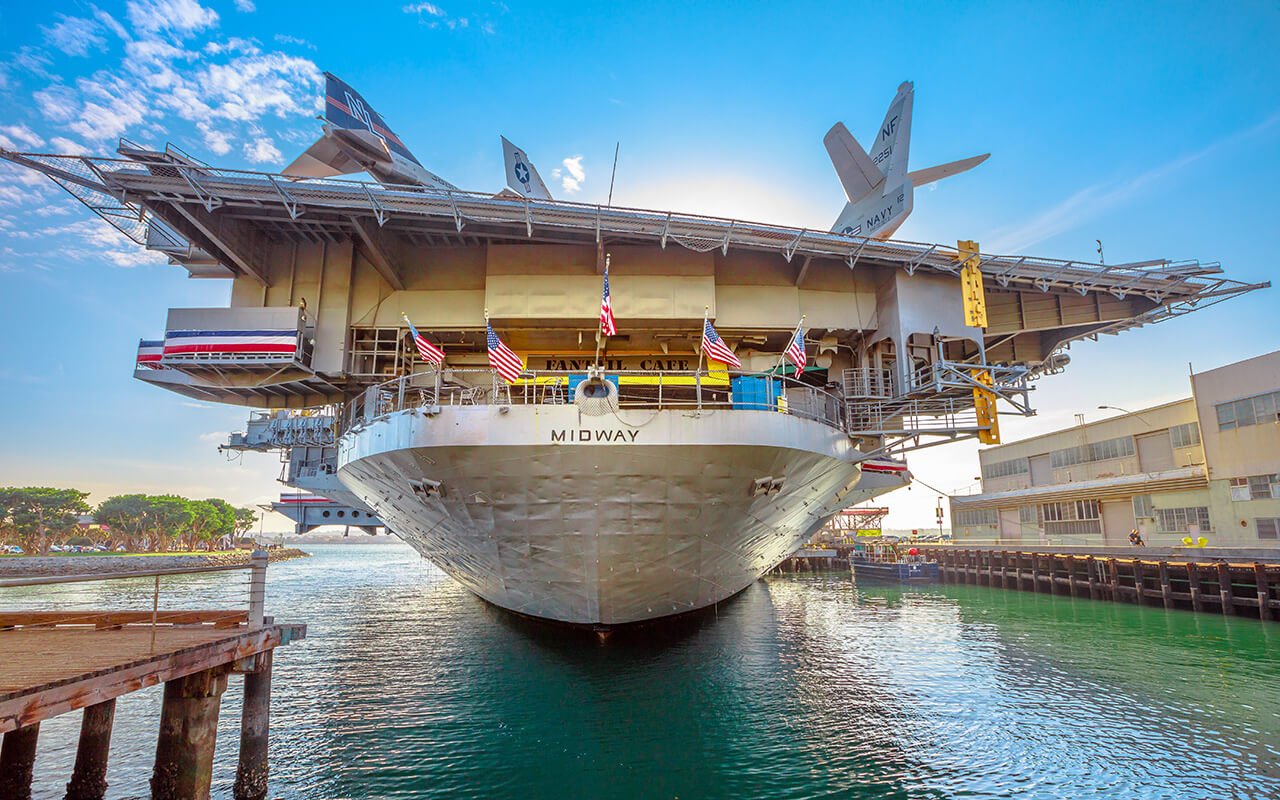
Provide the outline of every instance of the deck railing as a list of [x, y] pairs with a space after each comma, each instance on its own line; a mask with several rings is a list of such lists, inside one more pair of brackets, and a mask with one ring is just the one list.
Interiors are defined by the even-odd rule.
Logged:
[[[693, 411], [720, 409], [772, 411], [815, 421], [843, 431], [845, 427], [843, 401], [839, 394], [770, 372], [704, 371], [615, 371], [603, 376], [617, 388], [617, 408], [622, 409], [682, 410]], [[577, 384], [588, 378], [584, 372], [546, 371], [524, 371], [517, 382], [509, 385], [491, 370], [475, 368], [420, 373], [401, 377], [370, 387], [343, 405], [339, 417], [339, 434], [399, 411], [421, 409], [433, 411], [442, 406], [477, 405], [572, 405]]]

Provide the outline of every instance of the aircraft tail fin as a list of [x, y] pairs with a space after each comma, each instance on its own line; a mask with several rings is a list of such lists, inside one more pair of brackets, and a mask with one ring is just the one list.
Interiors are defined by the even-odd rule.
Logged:
[[912, 82], [906, 81], [899, 86], [897, 94], [890, 105], [869, 154], [872, 162], [883, 171], [886, 177], [885, 188], [886, 193], [894, 191], [907, 178], [907, 169], [914, 88]]
[[335, 127], [368, 132], [381, 141], [386, 148], [416, 164], [422, 165], [389, 127], [385, 121], [357, 91], [337, 77], [326, 71], [325, 108], [325, 120]]
[[553, 198], [526, 153], [517, 147], [504, 137], [500, 137], [503, 145], [506, 180], [507, 186], [517, 194], [535, 199], [549, 200]]
[[959, 160], [908, 173], [907, 177], [912, 180], [914, 186], [919, 187], [949, 177], [962, 173], [971, 169], [982, 163], [990, 157], [990, 153]]
[[884, 174], [871, 159], [866, 152], [858, 143], [843, 123], [836, 123], [825, 135], [823, 141], [847, 197], [852, 202], [861, 199], [883, 179]]

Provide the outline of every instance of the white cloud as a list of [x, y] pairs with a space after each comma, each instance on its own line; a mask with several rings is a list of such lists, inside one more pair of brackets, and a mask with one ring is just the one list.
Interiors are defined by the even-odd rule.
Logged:
[[429, 2], [418, 2], [403, 6], [402, 10], [406, 13], [439, 17], [445, 17], [446, 13], [441, 7]]
[[41, 147], [45, 141], [27, 126], [19, 123], [14, 125], [0, 125], [0, 146], [12, 150]]
[[[215, 432], [199, 433], [198, 439], [200, 442], [217, 444], [227, 441], [229, 434], [225, 432]], [[205, 406], [197, 406], [202, 408]]]
[[217, 13], [210, 9], [204, 7], [194, 0], [130, 0], [126, 5], [128, 17], [135, 28], [143, 33], [170, 33], [180, 38], [184, 38], [204, 29], [212, 27], [217, 24], [219, 18]]
[[88, 149], [79, 143], [64, 137], [52, 137], [49, 143], [56, 152], [73, 155], [83, 155], [89, 153]]
[[45, 228], [32, 232], [31, 238], [41, 238], [56, 242], [56, 247], [40, 254], [42, 258], [53, 258], [89, 262], [104, 262], [117, 267], [127, 268], [165, 264], [168, 260], [162, 254], [141, 248], [122, 233], [102, 220], [91, 218]]
[[282, 159], [282, 154], [269, 136], [257, 137], [253, 142], [244, 144], [244, 151], [247, 158], [254, 163], [279, 163]]
[[283, 44], [290, 44], [305, 47], [315, 51], [316, 46], [305, 39], [286, 34], [275, 34], [273, 38], [277, 42]]
[[202, 122], [197, 124], [197, 128], [201, 131], [206, 145], [217, 155], [224, 155], [231, 151], [230, 137], [223, 130], [214, 128], [206, 123]]
[[238, 11], [246, 13], [251, 13], [256, 11], [256, 6], [253, 0], [235, 0], [235, 6]]
[[118, 97], [106, 96], [103, 103], [90, 101], [85, 103], [79, 112], [79, 119], [70, 125], [70, 129], [88, 140], [107, 140], [119, 138], [131, 125], [143, 122], [142, 110], [144, 106], [138, 93], [130, 93], [130, 97]]
[[40, 112], [47, 120], [60, 123], [70, 121], [75, 117], [77, 112], [76, 93], [66, 85], [55, 84], [34, 93], [33, 97]]
[[58, 13], [59, 21], [51, 27], [47, 28], [42, 27], [46, 41], [67, 55], [76, 56], [85, 56], [91, 50], [103, 50], [106, 44], [100, 21], [81, 17], [71, 17]]
[[131, 38], [124, 26], [111, 15], [104, 11], [94, 8], [94, 17], [100, 24], [120, 38], [127, 41]]
[[554, 171], [553, 176], [560, 178], [563, 190], [568, 193], [574, 193], [580, 190], [582, 184], [586, 178], [585, 171], [582, 165], [583, 155], [567, 157], [562, 160], [564, 170], [563, 174], [559, 169]]

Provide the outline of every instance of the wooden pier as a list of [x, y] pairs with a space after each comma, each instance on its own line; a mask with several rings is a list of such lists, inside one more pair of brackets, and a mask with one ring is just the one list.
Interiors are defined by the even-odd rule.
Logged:
[[[0, 587], [149, 576], [156, 576], [157, 595], [151, 611], [41, 611], [0, 613], [0, 751], [0, 800], [29, 800], [40, 722], [82, 708], [83, 718], [75, 763], [65, 796], [69, 800], [96, 800], [105, 796], [107, 760], [116, 699], [140, 689], [165, 683], [150, 794], [158, 800], [204, 800], [209, 797], [220, 700], [231, 674], [245, 675], [239, 761], [234, 790], [236, 800], [261, 800], [267, 795], [267, 739], [272, 656], [275, 648], [305, 637], [305, 625], [276, 623], [263, 616], [266, 552], [256, 552], [252, 564], [150, 572], [0, 581]], [[252, 568], [248, 610], [159, 610], [158, 597], [159, 575]]]
[[849, 568], [848, 553], [832, 548], [819, 549], [815, 548], [802, 548], [770, 569], [768, 574], [827, 571]]
[[942, 582], [970, 584], [1193, 611], [1255, 617], [1263, 620], [1280, 621], [1280, 559], [1244, 561], [1227, 558], [1199, 559], [1183, 554], [1152, 553], [1119, 555], [1090, 553], [933, 547], [921, 546], [921, 552], [939, 563]]

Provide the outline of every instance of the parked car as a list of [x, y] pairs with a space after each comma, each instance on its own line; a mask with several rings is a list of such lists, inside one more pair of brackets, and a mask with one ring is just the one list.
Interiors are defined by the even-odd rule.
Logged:
[[8, 545], [3, 548], [2, 553], [20, 555], [24, 554], [24, 550], [20, 546], [16, 545]]

